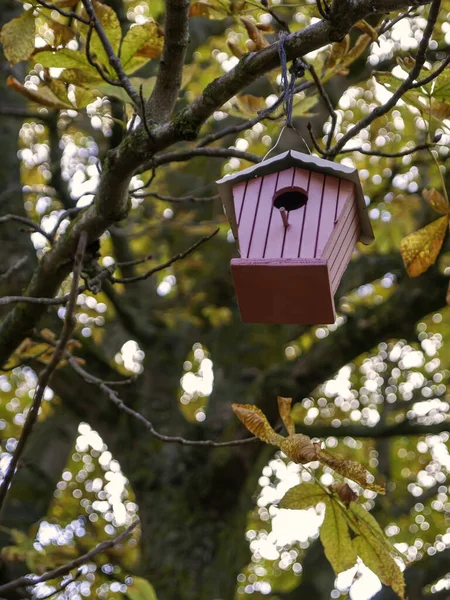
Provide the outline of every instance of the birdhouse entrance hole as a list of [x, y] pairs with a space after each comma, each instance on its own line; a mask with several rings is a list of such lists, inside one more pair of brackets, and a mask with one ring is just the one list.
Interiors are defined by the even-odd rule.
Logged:
[[274, 201], [274, 207], [279, 209], [284, 208], [288, 212], [290, 212], [299, 209], [305, 205], [308, 199], [307, 191], [303, 188], [299, 187], [290, 187], [279, 190], [276, 195]]

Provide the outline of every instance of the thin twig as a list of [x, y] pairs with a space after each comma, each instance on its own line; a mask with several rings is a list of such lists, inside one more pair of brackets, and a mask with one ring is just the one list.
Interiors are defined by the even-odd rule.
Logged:
[[104, 69], [93, 57], [90, 50], [90, 46], [91, 42], [92, 34], [94, 30], [94, 21], [92, 20], [90, 21], [88, 30], [86, 38], [86, 48], [85, 48], [87, 60], [97, 71], [102, 79], [109, 84], [117, 87], [121, 87], [121, 83], [109, 77], [109, 76]]
[[23, 256], [15, 263], [10, 266], [7, 271], [1, 274], [0, 275], [0, 283], [2, 283], [6, 281], [17, 271], [21, 269], [28, 260], [27, 256]]
[[63, 16], [73, 19], [77, 20], [85, 24], [89, 24], [89, 20], [85, 19], [80, 15], [73, 11], [65, 11], [56, 5], [54, 4], [48, 3], [44, 0], [36, 0], [36, 2], [45, 8], [49, 9], [54, 10]]
[[53, 570], [47, 572], [40, 576], [33, 575], [31, 576], [24, 576], [0, 586], [0, 594], [20, 587], [25, 587], [37, 585], [67, 574], [73, 569], [83, 565], [90, 561], [94, 557], [117, 545], [127, 538], [140, 521], [136, 520], [120, 534], [111, 540], [104, 541], [99, 544], [93, 549], [72, 561]]
[[450, 62], [450, 52], [447, 56], [436, 69], [429, 75], [420, 80], [418, 80], [411, 85], [411, 89], [417, 88], [423, 86], [432, 81], [439, 76], [439, 74], [443, 72]]
[[38, 600], [47, 600], [52, 597], [64, 591], [70, 584], [75, 582], [82, 574], [82, 570], [80, 568], [77, 573], [71, 578], [64, 582], [52, 592], [44, 596], [40, 596]]
[[[227, 127], [215, 133], [208, 134], [198, 143], [197, 148], [202, 148], [228, 135], [241, 132], [252, 127], [256, 124], [266, 119], [274, 120], [278, 118], [271, 115], [272, 112], [282, 103], [284, 96], [282, 95], [277, 101], [276, 103], [258, 113], [258, 115], [240, 124]], [[294, 89], [294, 94], [299, 93], [313, 86], [313, 81], [307, 81], [302, 83]]]
[[8, 214], [0, 218], [0, 224], [6, 223], [12, 221], [18, 222], [26, 225], [42, 235], [51, 243], [53, 242], [52, 236], [43, 229], [36, 223], [30, 219], [19, 215]]
[[337, 115], [331, 102], [329, 97], [320, 80], [313, 65], [305, 63], [313, 78], [315, 84], [318, 90], [320, 95], [324, 101], [331, 118], [331, 126], [327, 136], [326, 148], [327, 152], [330, 149], [337, 123]]
[[387, 102], [382, 105], [378, 106], [365, 117], [347, 131], [334, 146], [330, 150], [322, 152], [325, 156], [333, 157], [337, 156], [344, 147], [346, 143], [374, 121], [388, 112], [393, 108], [406, 92], [412, 88], [414, 81], [419, 75], [424, 63], [429, 42], [439, 15], [441, 0], [433, 0], [430, 7], [427, 24], [424, 31], [415, 59], [415, 63], [408, 76], [393, 94]]
[[[146, 428], [152, 436], [161, 441], [171, 443], [175, 443], [187, 446], [214, 447], [212, 448], [237, 446], [259, 440], [255, 437], [250, 437], [239, 440], [233, 440], [225, 442], [215, 442], [211, 440], [188, 440], [181, 436], [172, 436], [164, 435], [158, 432], [150, 421], [140, 413], [131, 408], [124, 403], [115, 390], [114, 390], [102, 380], [92, 375], [79, 365], [75, 359], [70, 353], [66, 351], [65, 355], [70, 366], [88, 383], [96, 386], [108, 395], [110, 399], [119, 409], [140, 421]], [[47, 339], [42, 336], [43, 339]]]
[[193, 252], [201, 245], [208, 241], [219, 232], [220, 228], [218, 228], [210, 234], [198, 240], [186, 250], [173, 256], [166, 262], [151, 269], [144, 274], [131, 277], [119, 278], [111, 277], [111, 283], [121, 283], [126, 284], [144, 280], [156, 273], [167, 268], [177, 261], [181, 260]]
[[39, 120], [44, 122], [48, 121], [48, 114], [44, 114], [37, 112], [30, 111], [19, 107], [3, 106], [0, 109], [0, 116], [4, 116], [23, 119], [34, 119]]
[[4, 503], [8, 490], [16, 471], [20, 459], [38, 416], [41, 404], [46, 388], [50, 381], [52, 375], [64, 353], [65, 349], [76, 323], [74, 316], [76, 304], [79, 280], [83, 264], [84, 253], [87, 240], [87, 232], [82, 232], [79, 240], [74, 263], [72, 285], [70, 295], [63, 326], [60, 338], [56, 346], [50, 361], [44, 369], [39, 377], [38, 382], [32, 403], [28, 413], [19, 439], [15, 450], [12, 456], [5, 475], [0, 487], [0, 512]]
[[406, 156], [414, 153], [418, 151], [428, 149], [434, 146], [434, 144], [427, 143], [423, 143], [402, 151], [396, 152], [391, 153], [373, 150], [364, 150], [360, 147], [345, 149], [341, 150], [339, 154], [358, 152], [365, 155], [370, 156], [376, 156], [388, 158], [398, 158]]
[[156, 168], [159, 166], [173, 162], [184, 162], [196, 157], [204, 156], [216, 158], [224, 158], [233, 157], [242, 159], [250, 162], [257, 163], [261, 162], [262, 158], [255, 154], [238, 150], [234, 148], [208, 148], [203, 147], [199, 148], [191, 148], [180, 151], [169, 152], [155, 157], [148, 163], [146, 163], [135, 172], [141, 173], [151, 168]]
[[116, 73], [121, 86], [125, 90], [136, 106], [140, 105], [139, 95], [131, 84], [122, 66], [120, 59], [116, 56], [109, 40], [102, 26], [97, 17], [91, 0], [82, 0], [83, 5], [89, 17], [89, 24], [92, 24], [101, 42], [108, 57], [110, 65], [112, 66]]
[[80, 212], [86, 208], [87, 207], [75, 207], [68, 209], [61, 213], [61, 215], [59, 216], [54, 228], [51, 234], [53, 240], [62, 222], [67, 218], [71, 216], [75, 216], [79, 214]]
[[411, 16], [411, 14], [415, 9], [415, 7], [410, 7], [406, 12], [399, 15], [390, 21], [388, 16], [377, 31], [378, 35], [382, 35], [388, 31], [396, 24], [403, 19], [407, 17]]
[[189, 195], [178, 197], [168, 196], [162, 195], [156, 192], [145, 192], [140, 194], [135, 192], [131, 192], [131, 196], [138, 198], [152, 197], [165, 202], [174, 203], [188, 202], [195, 203], [210, 202], [219, 199], [219, 195], [217, 195], [206, 197], [197, 197], [193, 195]]

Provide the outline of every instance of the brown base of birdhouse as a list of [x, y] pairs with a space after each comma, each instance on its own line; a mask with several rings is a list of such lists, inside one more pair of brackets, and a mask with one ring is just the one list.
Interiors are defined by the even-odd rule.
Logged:
[[331, 324], [335, 322], [335, 314], [333, 297], [331, 289], [328, 266], [325, 260], [315, 259], [232, 259], [231, 264], [233, 278], [242, 320], [247, 323], [291, 324]]

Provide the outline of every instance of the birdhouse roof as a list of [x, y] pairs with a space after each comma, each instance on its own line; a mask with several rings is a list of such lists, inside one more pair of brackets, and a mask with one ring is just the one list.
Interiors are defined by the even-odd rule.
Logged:
[[302, 168], [309, 171], [320, 173], [352, 182], [355, 186], [356, 198], [361, 227], [360, 241], [365, 244], [369, 244], [374, 240], [374, 236], [367, 209], [357, 169], [293, 150], [289, 150], [266, 160], [230, 176], [226, 176], [217, 182], [221, 198], [234, 235], [237, 240], [238, 231], [233, 199], [233, 187], [240, 182], [282, 171], [292, 167]]

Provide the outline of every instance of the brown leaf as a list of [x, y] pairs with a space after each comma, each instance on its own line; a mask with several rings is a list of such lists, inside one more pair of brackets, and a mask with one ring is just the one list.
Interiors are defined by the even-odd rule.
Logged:
[[252, 40], [255, 45], [255, 50], [260, 50], [270, 45], [262, 33], [257, 27], [255, 22], [245, 17], [241, 17], [240, 19], [246, 29], [250, 39]]
[[233, 41], [229, 40], [228, 39], [227, 44], [234, 56], [238, 57], [236, 58], [241, 58], [245, 53], [242, 49], [239, 44]]
[[278, 404], [278, 408], [280, 416], [284, 424], [289, 435], [295, 435], [295, 426], [291, 416], [290, 415], [292, 402], [292, 398], [287, 398], [279, 396], [277, 397]]
[[265, 108], [266, 106], [264, 98], [251, 95], [252, 94], [244, 94], [246, 95], [237, 96], [236, 101], [242, 113], [250, 116], [254, 116], [257, 112]]
[[430, 266], [434, 264], [440, 251], [447, 229], [449, 222], [449, 216], [443, 216], [428, 225], [409, 235], [402, 240], [400, 246], [401, 255], [407, 271], [410, 277], [415, 277], [426, 271]]
[[319, 449], [318, 454], [318, 460], [327, 465], [341, 475], [356, 482], [360, 485], [365, 488], [381, 494], [385, 494], [385, 487], [380, 485], [375, 484], [368, 480], [373, 477], [364, 466], [354, 461], [344, 459], [335, 456], [325, 450]]
[[47, 107], [61, 110], [64, 109], [73, 109], [74, 107], [72, 104], [63, 102], [46, 86], [39, 86], [38, 90], [29, 89], [12, 76], [9, 76], [7, 80], [7, 85], [19, 93], [36, 103]]
[[448, 200], [439, 192], [435, 189], [428, 190], [424, 189], [422, 193], [424, 198], [430, 206], [443, 215], [448, 215], [449, 211], [449, 207]]
[[378, 38], [378, 34], [376, 30], [368, 23], [364, 20], [357, 22], [355, 26], [356, 27], [362, 32], [370, 36], [372, 40], [372, 41], [376, 41]]
[[332, 70], [340, 63], [342, 59], [348, 51], [350, 46], [350, 36], [347, 34], [342, 41], [333, 43], [331, 49], [327, 64], [327, 70]]
[[352, 490], [348, 484], [344, 482], [336, 482], [338, 483], [333, 483], [330, 487], [331, 490], [336, 493], [343, 502], [348, 508], [350, 502], [356, 501], [358, 497], [356, 493]]
[[205, 17], [211, 19], [224, 19], [227, 15], [227, 11], [221, 7], [216, 7], [206, 0], [200, 0], [193, 3], [190, 8], [190, 17]]
[[295, 435], [290, 435], [286, 438], [282, 438], [279, 446], [289, 459], [299, 464], [303, 464], [318, 460], [318, 452], [320, 448], [320, 444], [312, 442], [308, 436], [301, 434], [293, 434]]
[[260, 409], [253, 405], [241, 404], [232, 404], [232, 408], [236, 415], [250, 432], [263, 441], [270, 444], [279, 446], [280, 442], [283, 438], [274, 431], [264, 414]]

